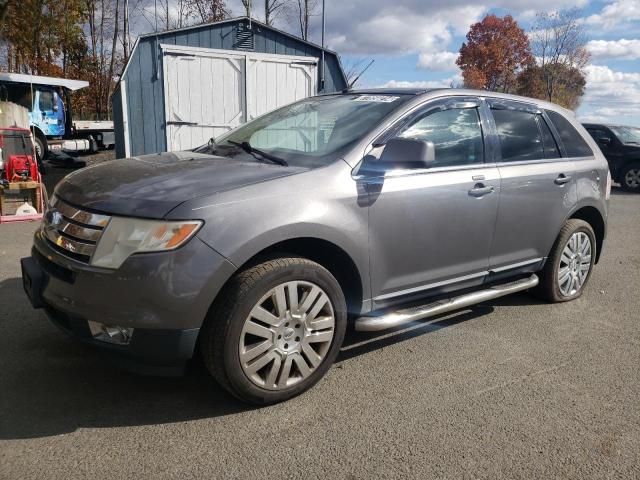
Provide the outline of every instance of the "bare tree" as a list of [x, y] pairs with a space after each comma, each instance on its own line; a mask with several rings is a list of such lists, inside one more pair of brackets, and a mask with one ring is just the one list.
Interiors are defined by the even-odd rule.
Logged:
[[567, 77], [567, 71], [577, 70], [580, 74], [589, 61], [590, 55], [586, 47], [588, 39], [584, 25], [579, 21], [581, 17], [579, 9], [574, 8], [551, 13], [544, 12], [538, 13], [531, 35], [532, 49], [537, 61], [544, 84], [546, 99], [553, 100], [556, 95], [556, 91]]
[[252, 0], [241, 0], [241, 2], [245, 10], [245, 15], [248, 17], [252, 16], [251, 15]]
[[288, 15], [289, 22], [299, 26], [301, 39], [308, 40], [309, 36], [310, 18], [318, 14], [318, 8], [320, 4], [319, 0], [292, 0], [291, 4], [288, 9]]
[[265, 24], [272, 25], [275, 19], [282, 13], [287, 9], [291, 2], [291, 0], [265, 0]]
[[195, 23], [204, 23], [220, 21], [229, 17], [229, 11], [224, 0], [185, 0], [185, 2], [189, 16], [195, 20]]

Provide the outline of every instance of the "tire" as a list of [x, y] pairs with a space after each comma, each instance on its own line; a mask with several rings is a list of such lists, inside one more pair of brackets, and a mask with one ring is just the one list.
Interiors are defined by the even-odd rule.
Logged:
[[35, 145], [36, 155], [38, 162], [42, 162], [44, 160], [48, 157], [48, 146], [46, 140], [44, 140], [40, 134], [36, 134], [34, 140]]
[[[337, 281], [323, 266], [307, 259], [295, 257], [285, 257], [268, 260], [236, 274], [218, 296], [205, 320], [200, 341], [200, 348], [206, 368], [222, 386], [242, 401], [256, 405], [267, 405], [287, 400], [309, 389], [322, 378], [336, 358], [343, 341], [347, 322], [345, 297]], [[291, 308], [295, 303], [300, 308]]]
[[[577, 219], [569, 219], [560, 231], [540, 276], [540, 282], [535, 292], [543, 299], [553, 303], [570, 301], [580, 297], [591, 275], [596, 255], [596, 241], [593, 229], [587, 222]], [[573, 258], [574, 250], [580, 252]], [[589, 243], [588, 250], [585, 246], [587, 239]], [[574, 239], [577, 243], [568, 243]], [[564, 277], [568, 274], [572, 279]]]
[[629, 192], [640, 193], [640, 163], [636, 162], [624, 166], [621, 171], [620, 176], [620, 182], [622, 189]]

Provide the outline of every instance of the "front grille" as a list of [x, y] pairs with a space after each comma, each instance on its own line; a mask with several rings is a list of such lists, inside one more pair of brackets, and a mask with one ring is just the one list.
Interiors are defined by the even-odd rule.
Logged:
[[90, 212], [76, 208], [58, 198], [54, 197], [43, 218], [42, 231], [45, 238], [54, 246], [56, 250], [76, 260], [89, 263], [104, 229], [110, 220], [110, 216]]

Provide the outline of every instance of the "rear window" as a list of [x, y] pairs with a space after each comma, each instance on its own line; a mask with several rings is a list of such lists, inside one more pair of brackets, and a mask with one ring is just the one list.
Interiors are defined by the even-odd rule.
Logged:
[[593, 153], [591, 149], [578, 132], [569, 121], [560, 114], [556, 112], [547, 110], [546, 112], [559, 134], [566, 151], [567, 157], [578, 157], [593, 156]]
[[536, 160], [544, 158], [542, 139], [536, 121], [535, 114], [520, 110], [514, 110], [492, 109], [493, 116], [496, 124], [500, 141], [502, 157], [502, 161], [506, 162], [519, 161]]

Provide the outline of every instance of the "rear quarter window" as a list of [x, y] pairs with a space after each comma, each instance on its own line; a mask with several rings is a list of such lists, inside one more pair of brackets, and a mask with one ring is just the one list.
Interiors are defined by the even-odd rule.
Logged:
[[571, 123], [559, 113], [548, 110], [546, 112], [559, 134], [561, 140], [564, 145], [566, 153], [568, 157], [580, 157], [593, 156], [593, 153], [591, 149]]

